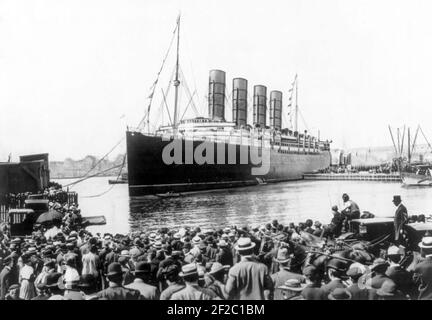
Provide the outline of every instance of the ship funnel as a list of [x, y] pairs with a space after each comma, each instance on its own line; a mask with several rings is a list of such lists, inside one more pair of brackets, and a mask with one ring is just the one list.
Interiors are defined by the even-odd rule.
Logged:
[[265, 86], [261, 85], [255, 85], [254, 87], [253, 106], [253, 123], [255, 126], [258, 125], [262, 128], [265, 128], [266, 124], [267, 94], [267, 89]]
[[277, 130], [281, 130], [282, 122], [282, 92], [280, 91], [271, 91], [270, 94], [270, 124], [271, 128]]
[[209, 76], [209, 94], [208, 99], [209, 113], [209, 117], [213, 120], [225, 121], [225, 72], [220, 70], [211, 70]]
[[233, 108], [232, 113], [233, 111], [233, 122], [235, 122], [237, 126], [247, 126], [247, 92], [248, 80], [241, 78], [234, 78], [233, 81], [232, 104]]

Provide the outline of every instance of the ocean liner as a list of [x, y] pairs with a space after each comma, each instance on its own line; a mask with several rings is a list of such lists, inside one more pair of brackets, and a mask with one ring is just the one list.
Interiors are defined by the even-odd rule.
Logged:
[[328, 168], [330, 164], [330, 142], [309, 135], [307, 131], [297, 132], [297, 117], [298, 111], [297, 98], [293, 101], [292, 97], [297, 90], [297, 76], [290, 90], [295, 118], [294, 129], [282, 128], [283, 96], [281, 91], [271, 91], [267, 99], [267, 87], [257, 84], [253, 88], [253, 125], [248, 124], [248, 80], [241, 78], [232, 79], [232, 121], [225, 120], [226, 85], [226, 73], [220, 70], [211, 70], [209, 77], [208, 106], [208, 117], [197, 117], [190, 119], [178, 119], [179, 60], [180, 18], [176, 26], [177, 46], [177, 54], [174, 85], [175, 90], [173, 120], [170, 125], [162, 125], [154, 133], [140, 129], [128, 129], [126, 133], [129, 194], [132, 198], [151, 194], [183, 192], [264, 184], [268, 182], [276, 182], [302, 179], [304, 173]]

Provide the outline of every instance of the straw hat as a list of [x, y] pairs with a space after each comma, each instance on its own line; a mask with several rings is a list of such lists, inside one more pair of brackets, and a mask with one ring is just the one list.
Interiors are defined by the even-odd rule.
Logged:
[[220, 247], [227, 247], [228, 245], [228, 243], [224, 240], [222, 239], [216, 244]]
[[284, 284], [284, 285], [278, 287], [278, 289], [281, 289], [293, 291], [299, 292], [297, 291], [301, 291], [308, 285], [305, 283], [301, 283], [299, 279], [294, 279], [294, 278], [292, 279], [288, 279]]
[[424, 249], [432, 249], [432, 237], [423, 237], [421, 242], [417, 245], [421, 248]]
[[192, 244], [194, 245], [198, 245], [201, 241], [202, 240], [199, 236], [195, 236], [192, 240]]
[[210, 275], [216, 274], [222, 271], [226, 271], [231, 266], [227, 265], [222, 265], [222, 264], [218, 262], [214, 262], [211, 266], [209, 273]]
[[198, 272], [197, 267], [195, 263], [189, 263], [191, 264], [187, 264], [183, 266], [182, 267], [182, 271], [178, 274], [182, 277], [188, 276], [191, 275], [198, 275]]
[[236, 244], [235, 249], [238, 251], [243, 251], [252, 249], [255, 247], [255, 243], [251, 241], [251, 239], [247, 237], [243, 238], [240, 238], [237, 242], [237, 246]]
[[280, 248], [278, 251], [277, 256], [275, 260], [280, 263], [286, 263], [290, 261], [290, 255], [288, 251], [288, 248], [284, 247], [285, 248]]

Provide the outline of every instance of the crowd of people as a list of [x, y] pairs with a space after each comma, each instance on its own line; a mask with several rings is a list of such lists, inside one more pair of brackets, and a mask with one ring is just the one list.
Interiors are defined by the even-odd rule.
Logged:
[[50, 202], [64, 204], [68, 202], [68, 192], [64, 190], [60, 184], [54, 182], [50, 182], [49, 186], [42, 191], [36, 194], [31, 192], [15, 193], [0, 194], [0, 204], [4, 205], [9, 209], [17, 209], [25, 207], [25, 201], [31, 196], [38, 195], [42, 196], [50, 201]]
[[[224, 300], [264, 299], [285, 300], [353, 300], [432, 299], [432, 237], [426, 236], [419, 245], [419, 252], [408, 252], [395, 241], [381, 243], [378, 249], [368, 242], [346, 243], [337, 236], [344, 232], [351, 219], [359, 218], [360, 210], [357, 204], [344, 195], [344, 208], [339, 212], [337, 207], [332, 208], [333, 220], [327, 225], [309, 219], [303, 223], [283, 225], [276, 220], [262, 226], [226, 227], [221, 229], [181, 228], [174, 230], [163, 228], [156, 232], [143, 230], [125, 235], [117, 234], [92, 234], [83, 228], [68, 228], [64, 219], [60, 224], [41, 227], [27, 238], [11, 238], [6, 234], [0, 234], [0, 299], [11, 300]], [[401, 211], [399, 202], [396, 209]]]

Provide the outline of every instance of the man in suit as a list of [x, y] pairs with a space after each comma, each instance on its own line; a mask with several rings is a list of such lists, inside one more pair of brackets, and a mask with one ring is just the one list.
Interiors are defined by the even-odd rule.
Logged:
[[17, 265], [18, 255], [14, 252], [7, 256], [4, 260], [4, 267], [0, 274], [0, 300], [4, 300], [6, 295], [8, 292], [10, 286], [18, 283], [19, 276], [18, 271]]
[[407, 221], [408, 219], [408, 215], [406, 207], [402, 204], [402, 201], [400, 196], [399, 195], [395, 195], [394, 197], [393, 195], [393, 202], [396, 207], [397, 207], [394, 219], [395, 237], [395, 241], [397, 242], [399, 241], [399, 237], [403, 227]]
[[125, 286], [126, 288], [133, 289], [140, 291], [142, 297], [146, 300], [159, 300], [159, 290], [154, 286], [148, 284], [150, 279], [151, 273], [151, 264], [147, 262], [139, 262], [136, 266], [135, 272], [133, 271], [135, 278], [132, 283]]
[[255, 244], [249, 237], [241, 237], [237, 242], [235, 248], [241, 256], [241, 261], [237, 263], [230, 269], [227, 282], [225, 288], [230, 298], [237, 300], [261, 300], [268, 299], [273, 292], [274, 285], [269, 273], [267, 266], [257, 260], [254, 256], [254, 250]]
[[307, 265], [303, 270], [303, 274], [306, 279], [306, 286], [303, 290], [301, 294], [305, 300], [326, 300], [325, 292], [321, 289], [321, 285], [322, 279], [320, 272], [317, 268], [312, 265]]
[[284, 286], [287, 281], [292, 279], [296, 279], [301, 283], [305, 283], [305, 277], [301, 274], [297, 274], [290, 271], [290, 265], [291, 259], [287, 247], [283, 247], [278, 250], [277, 258], [275, 260], [279, 265], [279, 271], [271, 275], [275, 290], [274, 293], [274, 300], [285, 300], [282, 290], [279, 289], [279, 287]]
[[425, 258], [423, 261], [416, 265], [414, 269], [415, 276], [420, 280], [418, 300], [432, 300], [432, 237], [424, 237], [419, 244], [421, 251], [422, 256]]
[[352, 300], [368, 300], [369, 294], [368, 290], [365, 288], [360, 288], [358, 284], [358, 281], [361, 276], [367, 272], [365, 271], [367, 271], [365, 266], [359, 263], [355, 263], [351, 264], [346, 274], [350, 277], [352, 284], [346, 289], [351, 293], [352, 297]]
[[123, 276], [122, 268], [120, 264], [116, 262], [112, 262], [108, 267], [107, 272], [108, 270], [107, 276], [109, 284], [108, 288], [97, 293], [98, 299], [109, 300], [141, 300], [141, 295], [139, 290], [126, 288], [122, 286]]

